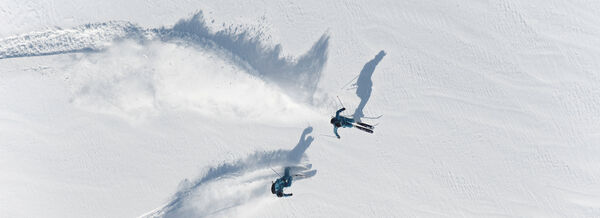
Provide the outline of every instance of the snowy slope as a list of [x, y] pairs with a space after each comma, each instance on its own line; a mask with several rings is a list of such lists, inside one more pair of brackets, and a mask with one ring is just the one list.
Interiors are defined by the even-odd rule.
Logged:
[[[568, 1], [378, 1], [328, 2], [314, 1], [267, 1], [259, 3], [228, 1], [200, 2], [178, 1], [55, 1], [9, 1], [0, 3], [0, 151], [0, 215], [16, 217], [390, 217], [600, 217], [600, 147], [600, 94], [599, 83], [600, 37], [598, 3], [580, 0]], [[343, 114], [377, 125], [374, 136], [354, 129], [340, 129], [341, 140], [333, 138], [329, 118], [339, 106], [337, 95], [348, 109]], [[296, 181], [287, 191], [295, 193], [292, 198], [276, 199], [268, 188], [284, 166], [302, 166], [307, 177]]]

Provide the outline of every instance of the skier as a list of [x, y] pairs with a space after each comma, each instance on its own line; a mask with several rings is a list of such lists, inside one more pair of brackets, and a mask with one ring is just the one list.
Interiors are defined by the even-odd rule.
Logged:
[[340, 137], [337, 131], [338, 127], [346, 128], [350, 128], [355, 127], [361, 130], [371, 133], [373, 133], [373, 126], [360, 122], [356, 123], [360, 125], [354, 125], [355, 121], [354, 119], [342, 116], [340, 116], [340, 113], [344, 111], [347, 108], [341, 108], [336, 112], [336, 116], [331, 119], [330, 123], [334, 125], [334, 132], [337, 138], [340, 139]]
[[283, 192], [284, 187], [290, 187], [292, 183], [292, 178], [293, 178], [290, 174], [290, 167], [286, 167], [285, 170], [284, 176], [283, 176], [272, 183], [271, 190], [272, 193], [277, 195], [277, 197], [286, 197], [294, 195], [291, 193], [287, 194]]

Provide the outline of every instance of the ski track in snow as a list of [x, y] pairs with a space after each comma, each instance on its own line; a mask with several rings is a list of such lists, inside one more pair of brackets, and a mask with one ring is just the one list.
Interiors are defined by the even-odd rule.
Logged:
[[[310, 134], [314, 129], [309, 126], [303, 130], [297, 145], [292, 150], [281, 150], [256, 152], [244, 158], [231, 162], [226, 162], [214, 167], [208, 168], [202, 177], [191, 181], [186, 179], [181, 182], [179, 188], [168, 204], [140, 217], [196, 217], [213, 216], [241, 205], [251, 200], [256, 201], [256, 198], [266, 198], [271, 197], [268, 180], [274, 180], [277, 176], [270, 169], [276, 169], [281, 172], [286, 166], [306, 166], [305, 177], [294, 178], [295, 182], [315, 175], [317, 171], [311, 168], [305, 153], [314, 139]], [[254, 182], [258, 184], [249, 184]]]
[[152, 32], [128, 22], [112, 21], [103, 23], [87, 24], [68, 29], [46, 30], [48, 31], [30, 33], [7, 38], [0, 40], [0, 59], [49, 55], [61, 54], [79, 52], [93, 52], [100, 51], [111, 45], [113, 41], [126, 38], [150, 38], [152, 37], [143, 35]]
[[232, 26], [216, 32], [206, 25], [202, 11], [201, 10], [188, 19], [182, 19], [171, 28], [152, 28], [146, 29], [129, 22], [119, 21], [114, 21], [81, 25], [70, 29], [61, 29], [30, 33], [7, 38], [0, 40], [0, 59], [49, 55], [84, 52], [97, 52], [109, 48], [115, 41], [130, 40], [135, 40], [142, 44], [149, 41], [156, 40], [179, 43], [205, 50], [211, 50], [228, 59], [251, 74], [285, 88], [286, 94], [310, 103], [314, 102], [313, 95], [316, 89], [326, 62], [329, 43], [329, 34], [323, 34], [306, 53], [296, 58], [290, 57], [283, 57], [281, 53], [281, 45], [269, 46], [263, 42], [264, 35], [259, 29], [240, 26]]
[[[0, 143], [3, 170], [7, 171], [2, 182], [6, 197], [0, 199], [9, 216], [106, 216], [139, 215], [166, 202], [147, 216], [227, 216], [253, 214], [259, 217], [303, 216], [358, 217], [597, 217], [600, 212], [598, 157], [600, 109], [598, 62], [598, 4], [588, 1], [525, 1], [503, 0], [491, 2], [459, 1], [375, 1], [237, 2], [219, 1], [201, 3], [232, 20], [265, 15], [276, 23], [276, 34], [293, 46], [311, 38], [311, 34], [330, 27], [337, 39], [327, 75], [320, 74], [328, 59], [329, 34], [324, 34], [303, 54], [296, 57], [281, 57], [281, 45], [268, 46], [259, 31], [233, 25], [217, 32], [207, 26], [201, 13], [175, 23], [174, 27], [144, 28], [128, 22], [114, 21], [26, 34], [0, 40], [0, 58], [9, 73], [0, 72], [0, 88], [3, 92], [2, 133], [7, 142]], [[210, 125], [178, 110], [167, 120], [138, 128], [92, 113], [69, 116], [63, 112], [77, 112], [70, 103], [80, 104], [96, 113], [98, 100], [135, 115], [140, 105], [153, 109], [167, 98], [167, 105], [204, 103], [230, 96], [224, 93], [195, 101], [197, 81], [222, 85], [224, 80], [203, 80], [215, 70], [191, 79], [189, 75], [208, 64], [188, 64], [187, 70], [174, 76], [165, 73], [182, 69], [162, 63], [162, 72], [153, 75], [153, 68], [139, 68], [172, 54], [172, 60], [213, 55], [257, 78], [288, 88], [286, 94], [314, 103], [313, 94], [322, 76], [325, 93], [336, 93], [379, 50], [388, 52], [371, 77], [365, 80], [364, 95], [346, 90], [338, 95], [350, 109], [356, 96], [370, 105], [364, 109], [365, 116], [386, 114], [374, 138], [344, 131], [342, 142], [322, 137], [310, 156], [320, 171], [319, 179], [293, 185], [292, 190], [308, 187], [302, 193], [313, 197], [278, 201], [268, 191], [269, 182], [276, 177], [267, 166], [304, 165], [306, 160], [289, 161], [291, 151], [261, 148], [253, 154], [255, 143], [273, 144], [279, 137], [264, 136], [281, 130], [267, 132], [268, 124], [259, 123], [260, 130], [229, 132], [231, 126], [220, 120]], [[183, 180], [175, 193], [175, 183], [163, 182], [195, 175], [197, 163], [233, 150], [247, 152], [251, 155], [211, 166], [197, 179]], [[5, 22], [16, 26], [36, 22], [31, 14], [40, 15], [38, 20], [52, 19], [59, 12], [45, 13], [34, 2], [26, 6], [34, 12], [0, 9], [5, 18], [24, 17], [27, 22]], [[139, 7], [125, 6], [114, 11], [139, 20], [147, 16], [161, 16], [156, 11], [172, 15], [192, 6], [183, 0], [167, 10], [143, 10], [136, 14], [124, 13]], [[63, 98], [62, 85], [62, 69], [46, 65], [59, 65], [67, 58], [67, 76], [78, 76], [73, 101]], [[134, 49], [116, 47], [123, 45], [142, 47], [141, 54], [151, 54], [155, 44], [177, 47], [147, 60]], [[70, 16], [83, 20], [99, 17], [113, 19], [114, 14], [94, 13], [85, 19], [69, 13], [52, 23], [62, 23]], [[227, 109], [245, 108], [263, 95], [255, 91], [249, 100]], [[279, 99], [268, 98], [268, 106], [289, 107]], [[90, 3], [84, 2], [59, 11], [69, 11]], [[168, 75], [168, 81], [152, 80], [157, 76]], [[54, 54], [71, 54], [36, 58], [20, 58]], [[160, 93], [174, 93], [176, 98], [161, 97]], [[266, 203], [278, 204], [267, 209], [259, 206]], [[159, 202], [160, 197], [172, 195], [171, 199]], [[211, 52], [198, 55], [190, 49]], [[336, 102], [327, 102], [331, 113]], [[95, 75], [90, 69], [110, 75]], [[252, 134], [263, 136], [254, 142]], [[124, 50], [135, 54], [122, 55]]]
[[[106, 102], [109, 107], [117, 107], [130, 114], [136, 114], [149, 109], [143, 109], [144, 105], [157, 105], [157, 85], [152, 80], [153, 74], [141, 75], [137, 72], [145, 72], [151, 64], [139, 58], [126, 57], [127, 63], [119, 63], [109, 57], [118, 56], [122, 59], [132, 52], [137, 56], [144, 53], [136, 45], [131, 45], [131, 41], [143, 46], [152, 48], [152, 43], [156, 41], [174, 43], [179, 46], [190, 47], [203, 51], [210, 51], [252, 75], [286, 88], [287, 94], [310, 104], [327, 58], [329, 35], [323, 34], [307, 53], [296, 58], [282, 57], [280, 44], [273, 47], [265, 45], [260, 32], [240, 26], [232, 27], [213, 33], [204, 22], [202, 12], [199, 12], [189, 19], [182, 19], [171, 28], [146, 29], [129, 22], [115, 21], [87, 24], [68, 29], [57, 29], [20, 35], [0, 40], [0, 59], [41, 56], [75, 53], [84, 53], [84, 59], [80, 59], [79, 63], [67, 68], [71, 75], [67, 74], [70, 79], [75, 81], [75, 95], [71, 102], [94, 111], [104, 107], [101, 102]], [[242, 159], [208, 168], [202, 177], [195, 180], [184, 179], [180, 184], [178, 190], [167, 204], [143, 216], [148, 217], [171, 217], [219, 215], [236, 208], [253, 199], [261, 197], [270, 197], [268, 181], [276, 178], [270, 168], [281, 170], [287, 166], [310, 165], [304, 153], [314, 139], [310, 134], [313, 127], [307, 127], [302, 133], [300, 140], [292, 150], [281, 150], [256, 152]], [[94, 72], [89, 63], [99, 65], [110, 73]], [[295, 179], [300, 180], [314, 176], [317, 170], [308, 170], [305, 177]], [[174, 83], [180, 90], [182, 83]], [[152, 50], [145, 53], [160, 53]]]

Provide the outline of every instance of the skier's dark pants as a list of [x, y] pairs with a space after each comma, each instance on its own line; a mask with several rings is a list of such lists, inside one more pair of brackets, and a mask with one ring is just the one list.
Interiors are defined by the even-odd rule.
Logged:
[[292, 177], [290, 175], [290, 167], [286, 167], [285, 169], [284, 178], [287, 178], [285, 179], [284, 180], [283, 187], [290, 187], [292, 183]]

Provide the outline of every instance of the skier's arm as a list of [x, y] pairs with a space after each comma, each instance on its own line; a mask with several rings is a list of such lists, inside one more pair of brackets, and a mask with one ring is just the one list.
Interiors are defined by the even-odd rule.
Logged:
[[340, 139], [340, 137], [337, 131], [338, 127], [336, 126], [334, 126], [334, 132], [337, 138]]
[[336, 112], [336, 117], [339, 117], [339, 114], [345, 110], [345, 107], [340, 109]]

